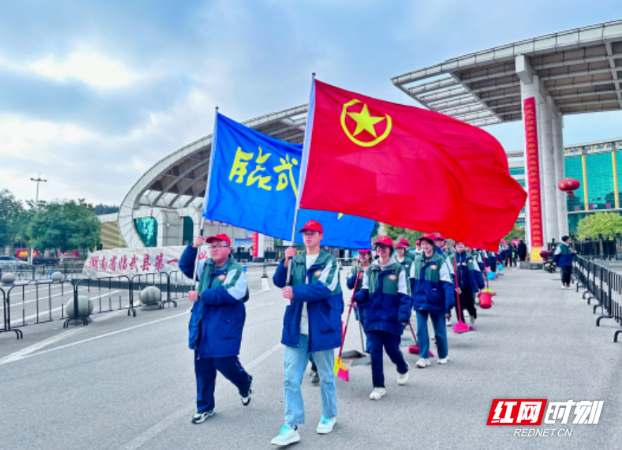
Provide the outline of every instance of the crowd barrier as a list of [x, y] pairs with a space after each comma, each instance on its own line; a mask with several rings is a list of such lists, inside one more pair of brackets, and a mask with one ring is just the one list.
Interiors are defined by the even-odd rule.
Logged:
[[[134, 294], [140, 297], [140, 293], [145, 287], [154, 286], [160, 289], [162, 297], [159, 303], [160, 309], [169, 306], [177, 307], [177, 300], [186, 297], [188, 291], [192, 289], [192, 281], [176, 270], [169, 273], [139, 274], [132, 276], [118, 276], [93, 279], [83, 277], [72, 279], [70, 275], [57, 282], [48, 279], [18, 280], [13, 285], [0, 285], [0, 296], [3, 318], [1, 333], [8, 332], [15, 332], [19, 340], [24, 336], [19, 328], [63, 319], [65, 328], [72, 323], [88, 325], [90, 315], [126, 310], [128, 316], [136, 317], [136, 304]], [[80, 297], [86, 297], [93, 303], [93, 311], [85, 313], [80, 308]], [[73, 300], [73, 313], [69, 316], [66, 311], [66, 305]]]
[[[602, 319], [613, 319], [622, 327], [622, 274], [611, 270], [593, 260], [578, 256], [574, 259], [573, 268], [573, 276], [576, 281], [576, 290], [585, 289], [581, 298], [586, 299], [589, 306], [593, 299], [596, 303], [593, 307], [593, 314], [600, 308], [601, 315], [596, 319], [596, 326], [600, 326]], [[622, 334], [622, 329], [615, 331], [613, 341], [617, 342], [619, 334]]]

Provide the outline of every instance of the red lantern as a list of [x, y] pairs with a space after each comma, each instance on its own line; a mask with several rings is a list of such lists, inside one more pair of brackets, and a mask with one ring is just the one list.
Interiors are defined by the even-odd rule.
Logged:
[[569, 198], [575, 197], [574, 196], [574, 192], [572, 192], [580, 187], [580, 183], [578, 180], [570, 178], [566, 178], [558, 183], [558, 188], [561, 190], [566, 192]]

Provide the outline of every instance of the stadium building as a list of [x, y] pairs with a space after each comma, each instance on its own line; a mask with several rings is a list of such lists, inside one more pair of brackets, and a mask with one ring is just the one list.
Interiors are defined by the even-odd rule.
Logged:
[[[510, 172], [530, 193], [531, 208], [525, 208], [517, 221], [527, 226], [529, 242], [531, 227], [541, 231], [540, 239], [545, 242], [576, 229], [577, 221], [589, 213], [606, 210], [621, 212], [619, 201], [619, 154], [622, 138], [564, 146], [562, 134], [563, 115], [622, 110], [622, 20], [619, 20], [537, 37], [454, 58], [392, 78], [393, 84], [426, 108], [448, 115], [476, 126], [485, 126], [526, 119], [525, 151], [508, 152]], [[104, 248], [157, 246], [185, 245], [199, 232], [202, 202], [205, 193], [212, 139], [211, 135], [184, 146], [156, 163], [137, 181], [124, 198], [118, 214], [100, 216]], [[276, 138], [297, 143], [303, 142], [307, 107], [303, 105], [249, 120], [244, 124]], [[206, 227], [206, 234], [226, 232], [235, 239], [235, 246], [248, 244], [248, 231], [224, 224], [209, 222]], [[556, 185], [567, 176], [578, 180], [583, 184], [571, 201]], [[265, 236], [260, 250], [273, 247], [273, 240]]]

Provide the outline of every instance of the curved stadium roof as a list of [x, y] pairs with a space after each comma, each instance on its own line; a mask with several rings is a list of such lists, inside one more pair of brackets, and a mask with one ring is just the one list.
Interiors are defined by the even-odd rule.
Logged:
[[[208, 135], [181, 148], [162, 159], [152, 166], [132, 187], [121, 204], [118, 219], [119, 231], [127, 247], [143, 247], [144, 245], [134, 226], [134, 212], [137, 208], [144, 207], [171, 209], [193, 208], [200, 209], [204, 198], [211, 151], [212, 135]], [[293, 143], [303, 143], [306, 120], [307, 104], [258, 117], [244, 122], [245, 125], [272, 136]]]
[[537, 37], [469, 54], [455, 58], [392, 78], [392, 82], [400, 89], [426, 107], [477, 126], [522, 120], [520, 79], [516, 72], [515, 57], [525, 56], [562, 114], [574, 114], [622, 109], [622, 20], [618, 20]]

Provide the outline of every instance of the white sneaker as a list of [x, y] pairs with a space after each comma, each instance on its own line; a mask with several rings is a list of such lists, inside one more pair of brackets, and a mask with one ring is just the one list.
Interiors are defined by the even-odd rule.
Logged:
[[378, 400], [383, 396], [387, 393], [386, 392], [385, 388], [383, 388], [377, 387], [376, 389], [375, 387], [370, 395], [370, 399], [373, 400]]
[[316, 430], [318, 434], [327, 434], [331, 432], [336, 422], [336, 417], [329, 419], [322, 415], [321, 419], [318, 425]]
[[422, 368], [428, 367], [430, 364], [429, 358], [421, 358], [416, 362], [417, 367]]
[[446, 364], [448, 361], [448, 357], [444, 357], [446, 358], [439, 358], [437, 361], [438, 364]]
[[407, 371], [406, 373], [402, 374], [398, 373], [397, 378], [397, 384], [401, 386], [405, 385], [407, 382], [409, 378], [409, 372]]
[[452, 325], [452, 321], [451, 317], [447, 317], [446, 320], [446, 322], [447, 326], [451, 326]]
[[281, 429], [278, 436], [272, 439], [271, 443], [272, 445], [283, 446], [289, 445], [300, 441], [300, 437], [299, 432], [288, 425], [286, 423]]
[[563, 283], [561, 286], [562, 291], [563, 290], [567, 289], [566, 288], [566, 287]]
[[471, 317], [469, 318], [470, 322], [470, 325], [474, 325], [475, 321], [475, 317]]

